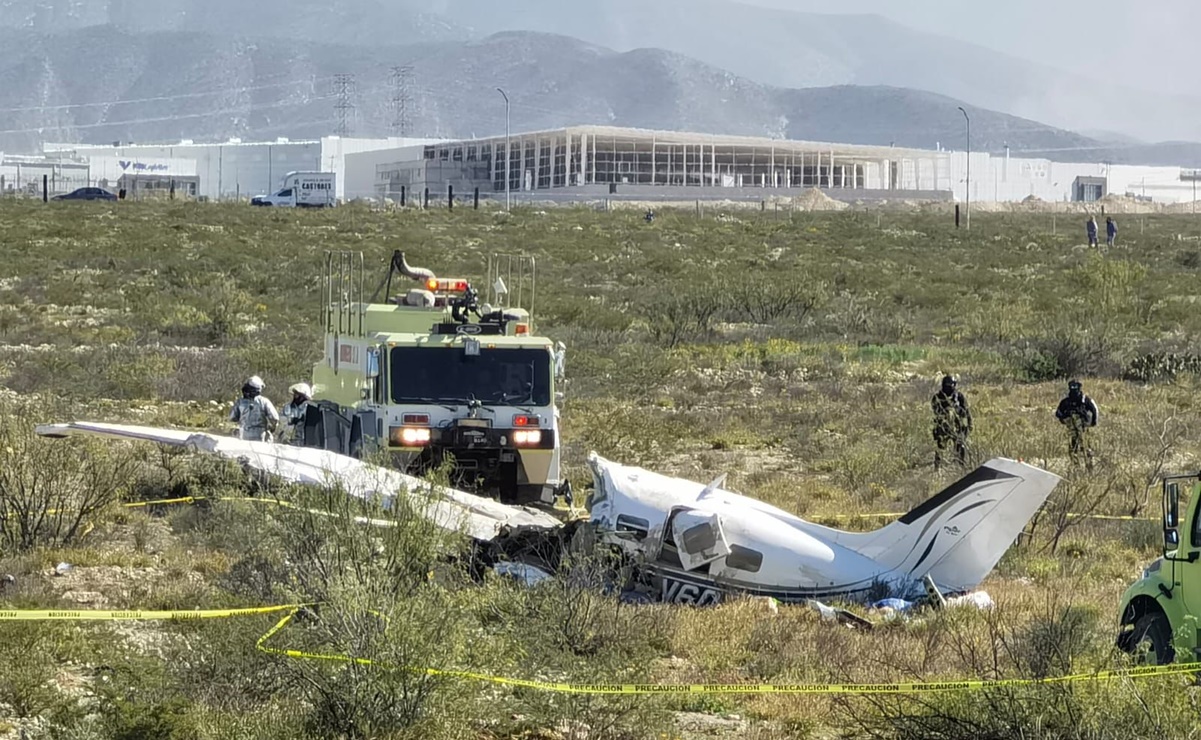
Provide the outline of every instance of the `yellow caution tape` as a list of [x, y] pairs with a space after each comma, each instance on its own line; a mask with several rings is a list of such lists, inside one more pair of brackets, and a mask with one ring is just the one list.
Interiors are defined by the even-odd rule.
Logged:
[[73, 610], [69, 609], [55, 610], [8, 610], [0, 609], [0, 621], [56, 621], [77, 620], [100, 621], [149, 620], [189, 620], [239, 617], [288, 611], [293, 613], [305, 604], [290, 604], [273, 606], [208, 610]]
[[[636, 694], [640, 695], [673, 693], [712, 694], [907, 694], [989, 689], [1124, 678], [1137, 678], [1188, 673], [1201, 671], [1201, 662], [1107, 670], [1040, 679], [965, 680], [955, 681], [888, 683], [692, 684], [661, 683], [650, 684], [564, 683], [519, 679], [467, 671], [426, 668], [409, 668], [403, 669], [432, 676], [450, 677], [547, 692], [578, 694]], [[363, 658], [334, 654], [317, 653], [268, 647], [265, 643], [282, 630], [296, 614], [296, 609], [282, 618], [256, 641], [256, 649], [266, 653], [291, 658], [329, 661], [396, 669], [391, 666]]]
[[[409, 668], [403, 669], [428, 675], [485, 682], [499, 685], [547, 692], [598, 695], [623, 694], [856, 694], [913, 694], [1030, 686], [1123, 678], [1130, 679], [1201, 672], [1201, 662], [1107, 670], [1038, 679], [966, 680], [948, 681], [887, 683], [688, 684], [676, 683], [567, 683], [519, 679], [469, 671], [428, 668]], [[265, 653], [291, 658], [329, 661], [396, 669], [395, 667], [363, 658], [269, 647], [265, 643], [283, 629], [303, 607], [317, 605], [312, 603], [211, 610], [0, 610], [0, 621], [40, 621], [187, 620], [240, 617], [287, 611], [285, 615], [256, 641], [256, 649]]]

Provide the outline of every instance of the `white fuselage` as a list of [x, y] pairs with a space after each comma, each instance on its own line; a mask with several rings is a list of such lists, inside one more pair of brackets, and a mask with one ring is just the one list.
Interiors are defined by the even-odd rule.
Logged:
[[592, 523], [603, 539], [622, 548], [646, 572], [659, 592], [651, 596], [673, 602], [712, 603], [731, 590], [766, 595], [787, 601], [821, 598], [860, 600], [890, 596], [914, 599], [924, 592], [927, 577], [941, 592], [963, 592], [977, 587], [1004, 554], [1060, 481], [1059, 476], [1018, 461], [995, 457], [942, 489], [896, 520], [870, 532], [846, 532], [817, 525], [769, 505], [722, 489], [720, 479], [709, 486], [615, 463], [593, 455], [588, 458], [596, 486], [590, 507]]
[[[876, 581], [902, 580], [874, 560], [834, 542], [836, 531], [817, 525], [751, 498], [694, 483], [637, 470], [638, 480], [623, 480], [620, 486], [611, 486], [592, 503], [591, 518], [606, 538], [637, 558], [659, 579], [659, 598], [674, 603], [710, 603], [720, 600], [723, 592], [738, 591], [771, 596], [786, 602], [822, 597], [851, 599], [867, 593]], [[683, 563], [674, 544], [675, 534], [668, 524], [683, 511], [716, 515], [721, 535], [731, 552], [690, 568]]]

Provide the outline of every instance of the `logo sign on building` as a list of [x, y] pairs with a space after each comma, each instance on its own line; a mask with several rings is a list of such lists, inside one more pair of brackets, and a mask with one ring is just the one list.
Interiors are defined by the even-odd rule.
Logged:
[[127, 160], [119, 160], [118, 164], [123, 171], [137, 173], [145, 173], [166, 172], [170, 170], [170, 166], [163, 163], [149, 163]]

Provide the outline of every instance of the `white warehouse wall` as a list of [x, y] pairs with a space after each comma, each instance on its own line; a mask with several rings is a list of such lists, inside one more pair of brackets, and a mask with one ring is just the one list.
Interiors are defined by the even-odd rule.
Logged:
[[195, 172], [199, 178], [199, 195], [215, 199], [251, 196], [274, 191], [287, 172], [319, 169], [321, 164], [321, 144], [315, 141], [297, 142], [286, 141], [244, 143], [236, 141], [210, 144], [193, 144], [187, 143], [117, 146], [62, 144], [46, 144], [45, 151], [71, 151], [82, 157], [92, 157], [171, 160], [190, 159], [195, 160]]
[[102, 157], [107, 160], [126, 159], [153, 160], [195, 160], [195, 173], [200, 179], [199, 194], [213, 199], [244, 198], [273, 192], [279, 188], [285, 175], [292, 171], [333, 171], [337, 176], [337, 197], [344, 198], [345, 158], [349, 153], [392, 148], [411, 143], [424, 143], [429, 140], [396, 138], [366, 139], [326, 137], [318, 141], [291, 141], [283, 138], [273, 142], [243, 142], [236, 140], [220, 143], [139, 144], [123, 146], [71, 144], [45, 144], [44, 152], [73, 152], [82, 157]]
[[382, 151], [395, 151], [401, 148], [437, 143], [437, 139], [391, 137], [378, 139], [354, 138], [344, 138], [333, 136], [321, 138], [321, 159], [324, 170], [336, 173], [336, 196], [340, 199], [351, 199], [374, 193], [370, 190], [362, 193], [359, 185], [350, 188], [349, 178], [354, 178], [347, 164], [347, 158], [362, 153]]
[[417, 140], [403, 140], [407, 142], [417, 142], [396, 147], [363, 151], [347, 154], [345, 158], [345, 191], [347, 199], [376, 196], [377, 170], [378, 165], [393, 164], [422, 159], [425, 145], [438, 142]]

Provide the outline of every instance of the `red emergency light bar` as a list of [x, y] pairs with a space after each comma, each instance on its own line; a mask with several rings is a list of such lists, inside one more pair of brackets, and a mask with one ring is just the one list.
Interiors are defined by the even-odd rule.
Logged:
[[429, 278], [425, 284], [426, 289], [432, 292], [454, 292], [459, 293], [466, 292], [468, 288], [468, 281], [461, 279], [447, 279]]

